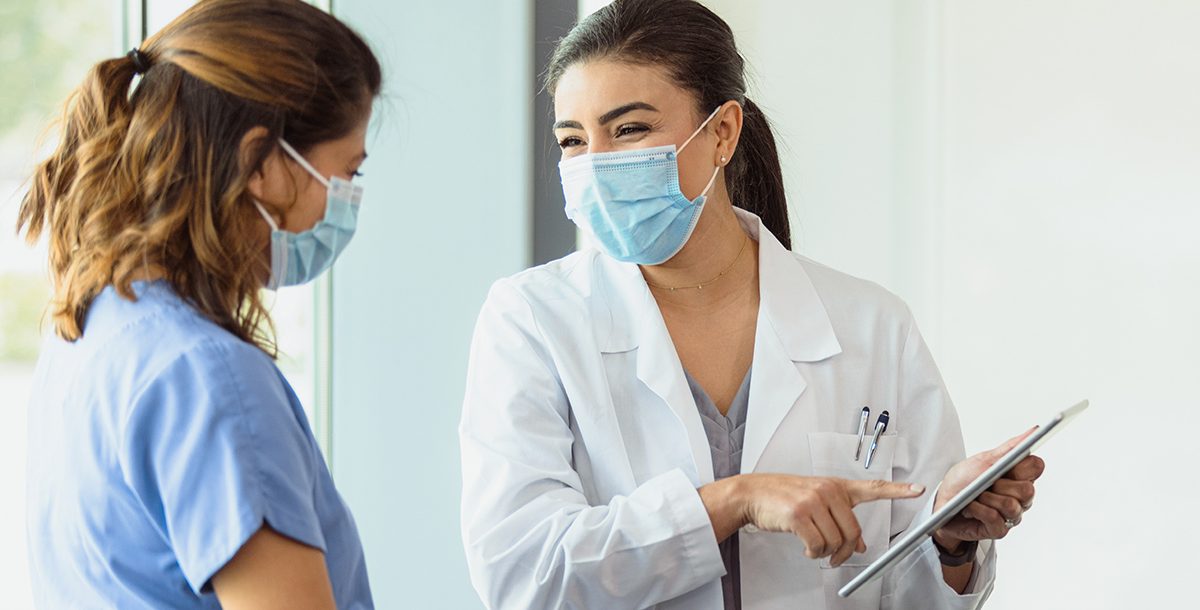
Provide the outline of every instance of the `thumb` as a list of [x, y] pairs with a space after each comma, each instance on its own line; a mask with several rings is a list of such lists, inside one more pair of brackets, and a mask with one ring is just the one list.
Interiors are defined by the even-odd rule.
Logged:
[[1038, 426], [1034, 426], [1028, 430], [1010, 439], [994, 449], [983, 452], [981, 455], [987, 463], [991, 464], [1005, 455], [1036, 430]]
[[857, 505], [864, 502], [885, 499], [913, 498], [921, 495], [925, 490], [924, 486], [917, 484], [913, 484], [880, 480], [847, 480], [845, 484], [852, 505]]

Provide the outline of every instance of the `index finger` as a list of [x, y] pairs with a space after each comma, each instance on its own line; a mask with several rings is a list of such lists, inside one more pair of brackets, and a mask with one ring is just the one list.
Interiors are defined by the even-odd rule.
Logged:
[[1037, 428], [1036, 426], [1010, 439], [1001, 445], [983, 454], [986, 460], [989, 464], [993, 463], [1005, 455], [1035, 431]]
[[921, 485], [881, 480], [845, 480], [844, 484], [853, 506], [866, 502], [884, 499], [916, 498], [925, 492], [925, 487]]

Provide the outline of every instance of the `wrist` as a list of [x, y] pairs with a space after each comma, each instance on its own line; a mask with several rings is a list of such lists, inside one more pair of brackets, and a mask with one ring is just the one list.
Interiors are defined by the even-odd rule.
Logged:
[[708, 513], [718, 541], [722, 541], [742, 527], [747, 523], [747, 503], [744, 498], [743, 481], [738, 480], [740, 475], [718, 480], [703, 486], [698, 490], [702, 501]]
[[940, 536], [936, 532], [933, 537], [935, 546], [938, 550], [940, 563], [946, 568], [955, 568], [973, 563], [978, 547], [978, 541], [968, 541]]
[[753, 475], [738, 474], [724, 479], [728, 486], [727, 492], [732, 510], [735, 516], [735, 522], [738, 529], [752, 523], [751, 512], [752, 502], [750, 496], [753, 487], [751, 478]]
[[948, 535], [943, 530], [939, 529], [934, 532], [932, 536], [934, 542], [940, 553], [958, 554], [965, 541]]

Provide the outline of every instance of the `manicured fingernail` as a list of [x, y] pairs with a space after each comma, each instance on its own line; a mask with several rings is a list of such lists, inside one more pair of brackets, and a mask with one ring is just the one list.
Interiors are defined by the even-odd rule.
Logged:
[[924, 493], [925, 489], [924, 485], [917, 484], [913, 484], [909, 486], [913, 492], [919, 494]]

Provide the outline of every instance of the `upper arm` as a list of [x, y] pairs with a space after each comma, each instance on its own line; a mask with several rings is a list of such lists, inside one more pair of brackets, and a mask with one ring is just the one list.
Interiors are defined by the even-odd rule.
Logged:
[[261, 610], [272, 609], [305, 610], [331, 610], [336, 608], [324, 556], [320, 550], [303, 544], [281, 535], [267, 527], [263, 527], [247, 541], [230, 561], [213, 576], [212, 585], [223, 608], [231, 610]]

